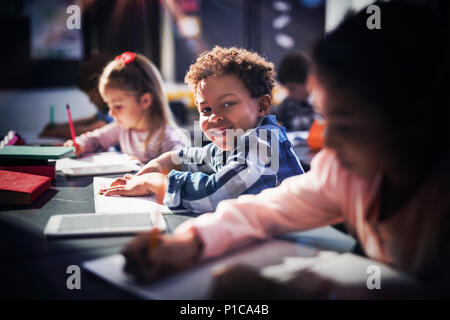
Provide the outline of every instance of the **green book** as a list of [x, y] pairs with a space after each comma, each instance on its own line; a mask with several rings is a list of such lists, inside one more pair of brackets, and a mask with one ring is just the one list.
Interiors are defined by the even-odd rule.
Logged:
[[45, 146], [7, 146], [0, 149], [0, 159], [59, 159], [67, 157], [72, 157], [75, 155], [74, 151], [74, 147]]

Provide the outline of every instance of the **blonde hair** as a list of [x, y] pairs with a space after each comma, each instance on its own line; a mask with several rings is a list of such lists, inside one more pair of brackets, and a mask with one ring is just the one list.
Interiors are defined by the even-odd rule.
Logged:
[[152, 98], [151, 105], [147, 113], [150, 126], [149, 133], [145, 141], [145, 148], [147, 148], [147, 144], [150, 139], [157, 131], [161, 129], [161, 135], [164, 134], [164, 128], [168, 125], [178, 130], [178, 127], [170, 109], [165, 91], [162, 85], [163, 81], [160, 73], [154, 64], [144, 56], [136, 53], [134, 59], [128, 62], [118, 59], [110, 61], [105, 67], [99, 80], [99, 91], [103, 97], [104, 93], [106, 87], [132, 92], [137, 100], [145, 93], [150, 93]]

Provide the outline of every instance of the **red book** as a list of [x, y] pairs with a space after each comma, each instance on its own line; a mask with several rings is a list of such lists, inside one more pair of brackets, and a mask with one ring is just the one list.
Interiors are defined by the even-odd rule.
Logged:
[[51, 180], [55, 180], [56, 177], [55, 164], [48, 164], [46, 165], [30, 165], [8, 166], [1, 166], [0, 164], [0, 170], [4, 170], [11, 171], [27, 173], [37, 175], [49, 177]]
[[35, 201], [38, 197], [50, 187], [51, 179], [48, 177], [12, 171], [0, 170], [0, 204], [12, 204], [25, 205], [30, 204]]

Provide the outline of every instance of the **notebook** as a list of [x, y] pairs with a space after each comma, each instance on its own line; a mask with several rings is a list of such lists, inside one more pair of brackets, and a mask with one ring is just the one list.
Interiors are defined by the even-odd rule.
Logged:
[[23, 205], [27, 205], [32, 203], [44, 192], [50, 187], [51, 179], [48, 177], [12, 171], [0, 170], [0, 203], [4, 204]]
[[74, 156], [74, 148], [72, 147], [41, 146], [7, 146], [0, 149], [0, 158], [7, 159], [61, 159], [61, 158]]
[[139, 161], [131, 159], [128, 155], [116, 152], [104, 152], [102, 153], [88, 154], [75, 159], [64, 158], [56, 161], [56, 170], [62, 174], [69, 177], [74, 176], [90, 176], [121, 173], [134, 172], [140, 170]]

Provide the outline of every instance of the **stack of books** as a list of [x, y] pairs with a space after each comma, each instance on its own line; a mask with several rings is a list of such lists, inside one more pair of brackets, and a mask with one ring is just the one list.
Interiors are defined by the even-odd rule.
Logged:
[[55, 166], [55, 160], [67, 157], [74, 156], [74, 148], [70, 147], [34, 146], [24, 146], [8, 145], [0, 149], [0, 204], [27, 205], [33, 202], [44, 192], [49, 188], [56, 175]]
[[61, 158], [74, 156], [74, 149], [71, 147], [36, 146], [35, 146], [7, 146], [0, 149], [0, 170], [4, 170], [27, 173], [45, 176], [49, 177], [52, 181], [56, 178], [55, 164], [55, 160]]

